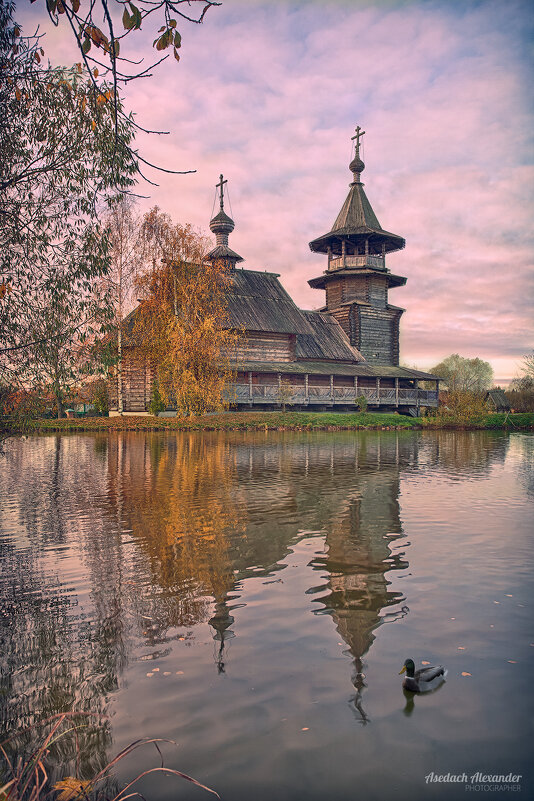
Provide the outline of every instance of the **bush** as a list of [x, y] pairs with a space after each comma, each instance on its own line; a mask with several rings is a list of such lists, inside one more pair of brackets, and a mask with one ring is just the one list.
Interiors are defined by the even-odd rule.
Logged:
[[109, 391], [107, 382], [103, 379], [97, 379], [91, 386], [90, 396], [91, 402], [94, 406], [97, 413], [101, 416], [107, 416], [109, 413]]
[[464, 390], [454, 390], [445, 394], [435, 416], [435, 421], [443, 425], [450, 424], [465, 426], [474, 425], [482, 423], [487, 415], [487, 409], [485, 403], [485, 397], [483, 393], [477, 393]]
[[355, 403], [360, 411], [363, 413], [367, 411], [368, 405], [367, 398], [363, 395], [361, 395], [356, 398]]
[[149, 406], [149, 411], [152, 415], [157, 416], [160, 412], [165, 410], [166, 406], [161, 395], [158, 382], [154, 379], [151, 390], [151, 396]]

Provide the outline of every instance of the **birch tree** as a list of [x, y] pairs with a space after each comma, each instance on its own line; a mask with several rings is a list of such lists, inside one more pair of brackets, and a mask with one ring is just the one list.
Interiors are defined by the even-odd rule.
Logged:
[[231, 281], [224, 263], [208, 263], [203, 259], [209, 243], [189, 225], [175, 224], [156, 207], [145, 216], [142, 229], [145, 252], [151, 254], [152, 269], [138, 280], [137, 285], [141, 294], [141, 300], [136, 316], [134, 336], [149, 362], [153, 365], [160, 390], [167, 404], [190, 416], [224, 408], [226, 404], [224, 395], [226, 386], [233, 375], [229, 354], [235, 352], [241, 333], [226, 328], [226, 315], [228, 295], [231, 290]]
[[102, 284], [113, 306], [113, 327], [117, 343], [117, 397], [119, 414], [123, 414], [123, 377], [122, 373], [123, 353], [122, 319], [134, 306], [134, 297], [135, 279], [140, 270], [141, 261], [140, 242], [140, 220], [136, 212], [133, 199], [128, 196], [123, 196], [113, 204], [104, 219], [109, 246], [109, 271], [103, 280]]

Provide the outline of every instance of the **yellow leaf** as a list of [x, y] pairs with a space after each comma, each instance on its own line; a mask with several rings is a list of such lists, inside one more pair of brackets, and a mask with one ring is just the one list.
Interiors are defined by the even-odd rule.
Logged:
[[465, 671], [460, 674], [465, 677], [467, 676], [471, 676], [472, 674], [468, 672], [465, 672]]
[[93, 71], [93, 74], [95, 78], [97, 78], [99, 73], [98, 69], [96, 67]]
[[19, 88], [17, 87], [16, 86], [15, 93], [15, 94], [17, 101], [20, 101], [21, 99], [21, 93]]
[[58, 782], [54, 785], [54, 789], [60, 793], [56, 801], [74, 801], [78, 799], [86, 797], [88, 789], [90, 788], [91, 782], [89, 781], [82, 781], [73, 777], [68, 777], [63, 780]]
[[94, 131], [96, 127], [96, 124], [94, 120], [91, 121], [92, 129]]

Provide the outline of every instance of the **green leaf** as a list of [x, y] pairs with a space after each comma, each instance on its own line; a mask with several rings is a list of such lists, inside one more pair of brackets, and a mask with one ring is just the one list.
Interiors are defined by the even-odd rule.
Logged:
[[142, 20], [141, 11], [134, 5], [130, 2], [129, 4], [134, 21], [134, 28], [138, 30], [141, 26]]
[[174, 45], [177, 49], [181, 47], [181, 35], [177, 30], [174, 35]]
[[82, 44], [82, 53], [87, 54], [91, 48], [91, 41], [87, 36]]
[[128, 30], [132, 29], [134, 25], [134, 18], [128, 14], [126, 7], [125, 6], [122, 18], [122, 22], [125, 29]]
[[47, 10], [48, 10], [50, 14], [54, 14], [56, 11], [57, 4], [57, 0], [46, 0]]

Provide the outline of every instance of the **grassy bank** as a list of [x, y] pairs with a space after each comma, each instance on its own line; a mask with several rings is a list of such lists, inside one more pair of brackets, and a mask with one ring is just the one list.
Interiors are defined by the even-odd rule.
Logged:
[[73, 419], [39, 419], [31, 422], [26, 432], [112, 431], [127, 430], [145, 431], [244, 430], [343, 430], [376, 429], [458, 428], [528, 430], [534, 430], [534, 413], [508, 415], [500, 414], [488, 415], [476, 424], [467, 426], [451, 421], [435, 421], [431, 418], [417, 418], [394, 414], [367, 413], [249, 412], [229, 412], [195, 418], [123, 417], [93, 417]]

